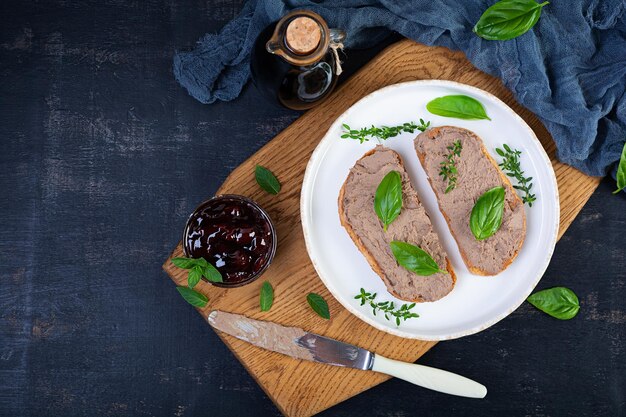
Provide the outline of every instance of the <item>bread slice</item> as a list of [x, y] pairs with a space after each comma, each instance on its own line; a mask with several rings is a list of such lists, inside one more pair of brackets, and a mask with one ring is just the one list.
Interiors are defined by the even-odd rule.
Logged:
[[[464, 262], [472, 273], [480, 275], [495, 275], [507, 268], [516, 257], [524, 241], [526, 230], [526, 220], [523, 204], [508, 178], [499, 168], [497, 164], [485, 148], [481, 139], [471, 131], [458, 127], [444, 126], [431, 129], [418, 135], [414, 143], [417, 154], [437, 198], [439, 206], [458, 245]], [[483, 193], [496, 186], [503, 186], [505, 190], [505, 203], [502, 223], [500, 228], [493, 236], [481, 241], [475, 239], [469, 226], [470, 215], [476, 201]], [[458, 178], [456, 188], [446, 193], [448, 182], [440, 176], [441, 164], [449, 153], [448, 147], [458, 140], [462, 143], [461, 157], [455, 157]]]
[[[381, 277], [390, 293], [403, 300], [415, 302], [430, 302], [440, 299], [449, 293], [454, 286], [456, 278], [451, 265], [427, 214], [411, 184], [399, 154], [388, 148], [379, 145], [359, 159], [351, 170], [340, 191], [338, 202], [341, 223], [375, 272]], [[386, 233], [374, 209], [374, 200], [376, 189], [386, 174], [393, 170], [399, 171], [402, 179], [403, 203], [401, 213], [389, 226]], [[397, 263], [390, 248], [390, 242], [395, 240], [407, 242], [417, 246], [429, 253], [437, 263], [440, 269], [448, 270], [448, 274], [438, 273], [428, 276], [421, 276], [409, 271]]]

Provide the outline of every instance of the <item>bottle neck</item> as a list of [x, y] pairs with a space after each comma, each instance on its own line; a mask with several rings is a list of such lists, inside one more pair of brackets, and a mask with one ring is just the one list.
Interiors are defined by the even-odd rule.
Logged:
[[271, 38], [266, 45], [266, 50], [271, 53], [279, 56], [291, 65], [300, 66], [305, 66], [313, 64], [321, 60], [329, 49], [330, 41], [330, 31], [325, 21], [318, 14], [305, 10], [298, 10], [290, 13], [283, 17], [278, 23]]

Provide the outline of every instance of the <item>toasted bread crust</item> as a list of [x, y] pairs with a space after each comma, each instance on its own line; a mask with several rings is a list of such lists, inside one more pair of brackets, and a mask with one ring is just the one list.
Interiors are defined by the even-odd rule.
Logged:
[[[340, 221], [359, 250], [364, 256], [371, 267], [378, 276], [382, 279], [386, 286], [389, 293], [398, 298], [405, 301], [415, 302], [419, 303], [427, 301], [422, 298], [412, 299], [408, 299], [395, 292], [393, 287], [383, 270], [374, 257], [364, 246], [360, 238], [346, 218], [343, 202], [344, 201], [345, 187], [352, 173], [350, 173], [342, 185], [338, 198], [338, 202]], [[446, 256], [446, 269], [452, 279], [452, 289], [456, 283], [456, 275], [448, 258]], [[376, 152], [374, 149], [364, 154], [359, 160], [360, 160]], [[398, 163], [404, 170], [404, 163], [396, 152]]]
[[[468, 130], [463, 129], [477, 139], [481, 146], [481, 150], [483, 155], [496, 169], [502, 181], [504, 187], [510, 190], [517, 203], [523, 205], [523, 202], [514, 189], [508, 177], [502, 172], [497, 163], [487, 150], [479, 136]], [[495, 275], [488, 272], [473, 264], [462, 247], [458, 245], [460, 252], [465, 264], [472, 273], [477, 275], [488, 276]], [[439, 193], [434, 185], [430, 176], [428, 176], [428, 180], [437, 198], [439, 210], [443, 215], [449, 227], [451, 233], [457, 242], [457, 245], [459, 241], [455, 232], [451, 224], [451, 220], [441, 205], [441, 201]], [[523, 233], [523, 237], [514, 253], [510, 258], [503, 260], [502, 267], [500, 272], [506, 269], [512, 263], [519, 253], [525, 239], [526, 231], [526, 220], [524, 215], [522, 229]], [[448, 128], [462, 129], [454, 126], [442, 126], [430, 129], [427, 133], [429, 139], [434, 140], [439, 133], [441, 129]], [[421, 164], [425, 167], [425, 160], [426, 154], [423, 152], [419, 152], [416, 148], [416, 152]]]

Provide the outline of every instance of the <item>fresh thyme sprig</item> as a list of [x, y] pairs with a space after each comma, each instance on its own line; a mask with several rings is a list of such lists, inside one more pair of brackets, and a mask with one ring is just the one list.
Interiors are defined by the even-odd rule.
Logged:
[[344, 139], [353, 139], [358, 140], [362, 143], [372, 138], [383, 140], [394, 137], [403, 132], [409, 133], [413, 133], [417, 130], [424, 132], [430, 125], [430, 121], [426, 122], [422, 119], [419, 119], [420, 124], [419, 125], [413, 122], [409, 122], [396, 126], [385, 126], [377, 127], [373, 125], [370, 128], [364, 127], [360, 129], [353, 129], [348, 125], [344, 123], [341, 138]]
[[446, 148], [450, 151], [449, 153], [444, 161], [440, 163], [441, 169], [438, 175], [442, 176], [444, 181], [448, 180], [448, 185], [445, 191], [447, 193], [455, 188], [457, 184], [458, 178], [458, 171], [456, 165], [455, 157], [460, 157], [462, 149], [462, 145], [459, 139], [451, 145]]
[[508, 176], [516, 179], [518, 184], [512, 187], [525, 193], [522, 197], [523, 202], [528, 204], [530, 208], [535, 200], [536, 202], [536, 196], [530, 192], [532, 187], [532, 177], [525, 177], [524, 172], [521, 168], [519, 158], [521, 154], [521, 151], [511, 149], [507, 144], [503, 144], [504, 150], [496, 147], [496, 152], [503, 158], [503, 162], [498, 165], [505, 171]]
[[399, 326], [401, 321], [406, 321], [407, 319], [419, 317], [419, 314], [409, 311], [415, 307], [416, 303], [407, 304], [403, 304], [400, 308], [396, 309], [393, 301], [387, 301], [376, 303], [374, 301], [377, 295], [376, 293], [372, 294], [361, 288], [360, 293], [353, 298], [360, 300], [362, 306], [368, 303], [373, 310], [373, 314], [376, 315], [378, 311], [383, 312], [385, 319], [389, 321], [391, 316], [395, 317], [396, 326]]

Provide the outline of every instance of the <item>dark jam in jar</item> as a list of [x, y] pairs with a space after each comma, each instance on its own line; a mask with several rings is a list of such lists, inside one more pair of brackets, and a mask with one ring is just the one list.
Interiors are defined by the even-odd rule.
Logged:
[[276, 245], [274, 229], [268, 216], [256, 203], [242, 196], [230, 195], [222, 195], [209, 200], [200, 205], [189, 218], [184, 235], [184, 250], [187, 257], [196, 258], [204, 258], [219, 270], [222, 275], [224, 286], [235, 286], [242, 285], [257, 278], [268, 266], [273, 257]]

